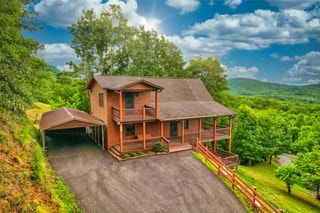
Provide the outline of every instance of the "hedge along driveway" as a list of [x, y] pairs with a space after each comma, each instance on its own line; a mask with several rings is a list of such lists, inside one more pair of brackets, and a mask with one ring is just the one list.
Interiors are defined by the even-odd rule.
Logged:
[[86, 143], [69, 146], [67, 143], [61, 146], [49, 147], [48, 153], [51, 163], [57, 172], [71, 189], [84, 212], [224, 212], [246, 212], [242, 205], [228, 188], [223, 184], [221, 180], [208, 169], [198, 160], [193, 155], [190, 151], [171, 154], [146, 157], [125, 161], [120, 163], [114, 159], [105, 151], [99, 150], [94, 144]]

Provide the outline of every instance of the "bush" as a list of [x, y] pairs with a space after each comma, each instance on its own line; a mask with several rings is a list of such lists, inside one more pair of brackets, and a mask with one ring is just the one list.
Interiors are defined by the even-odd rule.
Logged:
[[138, 154], [134, 152], [133, 153], [129, 153], [129, 154], [131, 157], [135, 157], [139, 155]]
[[126, 153], [122, 155], [122, 158], [125, 159], [130, 157], [130, 155]]
[[160, 141], [156, 143], [154, 147], [154, 152], [163, 152], [164, 151], [164, 147], [162, 143]]
[[150, 155], [154, 153], [152, 151], [148, 151], [146, 154]]
[[144, 152], [140, 151], [139, 150], [136, 154], [139, 156], [141, 156], [145, 154]]

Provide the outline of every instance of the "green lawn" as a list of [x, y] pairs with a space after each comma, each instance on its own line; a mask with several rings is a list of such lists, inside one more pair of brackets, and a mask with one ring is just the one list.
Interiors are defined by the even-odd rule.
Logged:
[[238, 175], [242, 177], [246, 182], [253, 186], [256, 186], [259, 193], [266, 199], [279, 208], [285, 210], [285, 212], [294, 212], [298, 213], [305, 212], [320, 212], [320, 201], [316, 200], [314, 196], [307, 190], [297, 185], [293, 186], [291, 194], [288, 194], [285, 183], [277, 179], [274, 175], [274, 171], [277, 167], [276, 163], [271, 165], [265, 162], [252, 166], [239, 166], [237, 171]]

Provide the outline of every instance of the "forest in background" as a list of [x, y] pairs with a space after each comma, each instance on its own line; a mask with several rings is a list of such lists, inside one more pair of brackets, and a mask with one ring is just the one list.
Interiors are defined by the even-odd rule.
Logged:
[[[31, 157], [39, 147], [36, 134], [30, 134], [35, 139], [30, 143], [23, 143], [19, 138], [30, 133], [22, 131], [18, 137], [13, 135], [15, 130], [10, 130], [10, 126], [17, 125], [19, 130], [24, 124], [18, 122], [26, 118], [24, 114], [26, 109], [33, 107], [36, 101], [50, 104], [54, 108], [65, 106], [83, 110], [89, 112], [89, 102], [86, 84], [92, 75], [101, 74], [151, 76], [178, 77], [196, 77], [201, 79], [215, 100], [235, 110], [239, 114], [234, 118], [233, 139], [233, 152], [239, 155], [241, 164], [254, 165], [263, 161], [268, 161], [279, 154], [288, 152], [299, 155], [293, 170], [288, 170], [294, 184], [299, 184], [316, 192], [319, 200], [320, 173], [319, 169], [320, 161], [320, 106], [319, 102], [307, 102], [302, 99], [291, 97], [282, 101], [274, 99], [271, 92], [269, 98], [259, 97], [248, 97], [233, 95], [228, 92], [227, 77], [218, 59], [211, 57], [206, 58], [199, 56], [187, 62], [183, 61], [181, 52], [175, 45], [159, 35], [154, 31], [147, 31], [142, 28], [131, 28], [127, 26], [127, 21], [117, 7], [109, 11], [104, 11], [103, 15], [97, 16], [91, 11], [85, 11], [79, 21], [68, 29], [74, 37], [73, 42], [73, 47], [78, 55], [82, 59], [82, 63], [78, 64], [69, 63], [73, 71], [60, 71], [36, 57], [36, 51], [43, 47], [34, 40], [23, 37], [21, 30], [36, 30], [37, 26], [24, 6], [31, 1], [24, 1], [12, 0], [0, 5], [1, 16], [0, 23], [2, 27], [0, 46], [0, 108], [1, 112], [0, 145], [0, 152], [10, 160], [2, 162], [4, 166], [20, 159], [25, 159], [26, 164], [30, 164], [29, 158], [20, 157], [14, 160], [16, 150], [28, 150]], [[8, 200], [6, 196], [12, 196], [9, 192], [6, 183], [0, 181], [0, 200], [13, 209], [22, 209], [23, 203], [15, 203], [15, 198]], [[38, 171], [44, 167], [35, 163], [33, 167], [28, 167], [28, 172], [25, 172], [23, 178], [31, 180], [30, 184], [46, 184], [47, 182], [36, 181]], [[8, 177], [14, 177], [18, 171], [4, 170], [9, 173]], [[119, 25], [112, 24], [112, 17], [117, 17]], [[13, 183], [18, 188], [25, 187], [18, 181]], [[38, 151], [39, 158], [34, 161], [43, 163], [41, 156]], [[222, 142], [218, 144], [222, 149], [227, 144]], [[30, 144], [36, 144], [35, 148], [29, 149]], [[9, 149], [4, 150], [8, 146], [8, 141], [12, 142]], [[20, 200], [29, 194], [21, 194]], [[278, 88], [278, 93], [286, 93]], [[30, 208], [37, 206], [35, 201]], [[309, 97], [308, 93], [301, 96]], [[220, 124], [225, 123], [222, 118]], [[59, 204], [55, 203], [55, 210]], [[122, 35], [128, 36], [123, 39]]]

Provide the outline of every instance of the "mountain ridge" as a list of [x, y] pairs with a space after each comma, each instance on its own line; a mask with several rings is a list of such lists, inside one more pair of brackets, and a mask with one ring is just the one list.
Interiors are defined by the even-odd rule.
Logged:
[[309, 103], [311, 104], [316, 103], [320, 103], [320, 84], [306, 85], [296, 86], [298, 85], [290, 85], [260, 81], [255, 79], [241, 78], [233, 78], [228, 80], [229, 92], [234, 95], [251, 97], [254, 96], [258, 96], [266, 98], [272, 98], [285, 101], [291, 101]]

